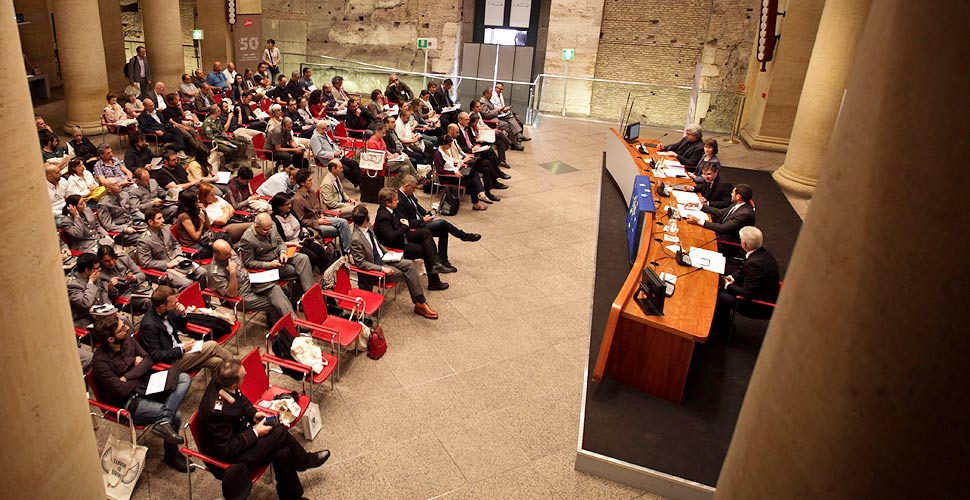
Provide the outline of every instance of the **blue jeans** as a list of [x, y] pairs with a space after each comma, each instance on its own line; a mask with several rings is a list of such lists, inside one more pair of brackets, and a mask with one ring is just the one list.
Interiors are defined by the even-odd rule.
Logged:
[[326, 217], [331, 221], [331, 225], [319, 225], [318, 228], [322, 236], [327, 237], [338, 235], [340, 240], [341, 246], [345, 254], [349, 254], [350, 250], [351, 234], [349, 225], [345, 219], [337, 216], [328, 216]]
[[[181, 414], [178, 410], [191, 385], [191, 379], [187, 373], [179, 373], [174, 390], [168, 394], [163, 403], [147, 397], [140, 397], [132, 417], [133, 421], [136, 425], [148, 425], [167, 421], [171, 423], [174, 429], [178, 432], [181, 425]], [[178, 454], [179, 446], [165, 442], [164, 448], [166, 456], [174, 456]]]

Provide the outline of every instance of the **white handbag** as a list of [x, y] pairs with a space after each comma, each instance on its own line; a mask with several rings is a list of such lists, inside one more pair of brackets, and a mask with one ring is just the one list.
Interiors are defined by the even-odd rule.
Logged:
[[311, 402], [304, 414], [302, 421], [303, 431], [305, 439], [309, 441], [312, 441], [322, 428], [322, 423], [320, 415], [319, 405]]
[[100, 457], [103, 479], [107, 498], [113, 500], [130, 500], [136, 484], [143, 471], [146, 460], [147, 447], [136, 443], [135, 429], [131, 427], [131, 442], [120, 440], [113, 435], [109, 435], [104, 449]]

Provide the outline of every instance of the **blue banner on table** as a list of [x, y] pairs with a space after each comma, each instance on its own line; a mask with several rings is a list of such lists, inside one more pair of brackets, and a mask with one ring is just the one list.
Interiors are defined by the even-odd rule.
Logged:
[[656, 209], [652, 193], [651, 181], [648, 176], [639, 175], [635, 177], [634, 186], [629, 205], [629, 210], [627, 214], [627, 231], [629, 250], [629, 258], [631, 263], [634, 261], [638, 250], [643, 226], [643, 212], [655, 213]]

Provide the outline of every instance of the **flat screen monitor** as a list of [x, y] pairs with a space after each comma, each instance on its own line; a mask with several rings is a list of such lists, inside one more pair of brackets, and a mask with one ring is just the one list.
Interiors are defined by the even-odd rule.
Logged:
[[640, 122], [635, 122], [628, 125], [627, 126], [624, 132], [624, 138], [628, 143], [632, 143], [638, 140], [640, 135]]
[[636, 294], [635, 300], [646, 315], [663, 316], [663, 310], [666, 293], [666, 285], [656, 273], [653, 268], [649, 266], [645, 266], [642, 271], [640, 282], [640, 287]]

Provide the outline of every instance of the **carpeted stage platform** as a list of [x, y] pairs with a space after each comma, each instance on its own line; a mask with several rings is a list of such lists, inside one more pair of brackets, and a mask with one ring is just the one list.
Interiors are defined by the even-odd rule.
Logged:
[[[767, 324], [738, 316], [735, 333], [729, 344], [723, 336], [696, 346], [681, 406], [675, 405], [606, 379], [598, 384], [589, 379], [587, 390], [582, 448], [640, 466], [715, 487]], [[602, 172], [600, 217], [588, 373], [589, 378], [597, 355], [611, 304], [630, 270], [626, 251], [625, 202], [605, 167]], [[784, 276], [802, 222], [768, 172], [724, 167], [721, 175], [732, 184], [745, 183], [752, 186], [757, 209], [757, 225], [765, 233], [765, 247], [774, 253]]]

